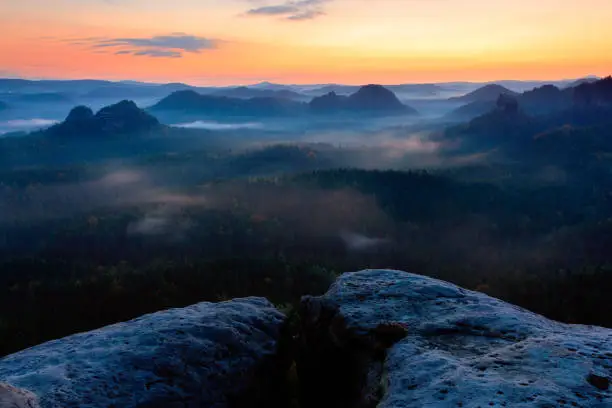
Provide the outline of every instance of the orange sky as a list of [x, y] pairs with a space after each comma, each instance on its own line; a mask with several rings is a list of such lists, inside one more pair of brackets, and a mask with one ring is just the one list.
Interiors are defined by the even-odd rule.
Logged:
[[612, 0], [515, 0], [508, 2], [483, 0], [165, 0], [0, 0], [0, 25], [4, 34], [0, 38], [0, 76], [19, 76], [33, 78], [94, 78], [157, 81], [178, 81], [199, 84], [243, 84], [266, 80], [287, 83], [388, 83], [466, 80], [483, 81], [502, 79], [555, 79], [580, 77], [588, 74], [605, 75], [612, 73]]

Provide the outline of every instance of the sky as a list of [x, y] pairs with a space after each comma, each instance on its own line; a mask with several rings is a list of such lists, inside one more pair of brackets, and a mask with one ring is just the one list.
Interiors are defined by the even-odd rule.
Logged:
[[419, 83], [457, 81], [490, 81], [504, 79], [544, 80], [576, 78], [588, 75], [606, 76], [612, 72], [612, 0], [201, 0], [0, 0], [0, 77], [51, 78], [91, 78], [161, 82], [183, 82], [201, 85], [249, 84], [264, 81], [301, 84], [318, 83]]

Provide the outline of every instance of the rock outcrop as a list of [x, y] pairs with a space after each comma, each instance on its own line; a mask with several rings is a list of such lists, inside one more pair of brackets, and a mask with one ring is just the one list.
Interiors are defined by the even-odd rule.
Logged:
[[141, 109], [132, 101], [125, 100], [118, 103], [102, 108], [94, 115], [92, 110], [88, 107], [84, 106], [78, 106], [72, 109], [64, 121], [51, 127], [44, 132], [50, 136], [69, 137], [109, 136], [142, 133], [150, 131], [161, 126], [158, 120]]
[[463, 289], [446, 282], [404, 272], [385, 270], [370, 270], [342, 275], [323, 297], [304, 297], [301, 308], [301, 335], [297, 363], [303, 390], [303, 407], [376, 407], [384, 408], [419, 407], [612, 407], [612, 329], [562, 324], [480, 293]]
[[0, 407], [80, 408], [119, 407], [279, 407], [283, 392], [277, 388], [289, 365], [283, 344], [285, 317], [266, 300], [258, 298], [246, 298], [216, 304], [202, 303], [181, 309], [173, 309], [144, 316], [131, 321], [49, 342], [0, 359]]

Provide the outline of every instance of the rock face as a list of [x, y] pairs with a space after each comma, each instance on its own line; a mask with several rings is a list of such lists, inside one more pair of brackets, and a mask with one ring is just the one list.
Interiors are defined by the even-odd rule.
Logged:
[[0, 359], [0, 407], [40, 407], [44, 408], [95, 407], [275, 407], [282, 396], [277, 388], [287, 368], [281, 339], [286, 318], [266, 300], [258, 298], [246, 298], [216, 304], [202, 303], [182, 309], [173, 309], [149, 315], [89, 332], [46, 343]]
[[302, 324], [298, 361], [298, 368], [304, 391], [303, 402], [306, 407], [377, 407], [386, 408], [413, 407], [612, 407], [612, 329], [561, 324], [483, 294], [463, 289], [446, 282], [403, 272], [386, 270], [371, 270], [342, 275], [323, 297], [304, 297], [300, 311]]

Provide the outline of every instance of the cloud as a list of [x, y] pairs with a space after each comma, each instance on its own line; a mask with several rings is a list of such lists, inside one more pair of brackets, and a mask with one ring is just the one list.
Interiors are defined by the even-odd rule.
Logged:
[[99, 37], [72, 39], [67, 41], [72, 45], [86, 46], [99, 52], [101, 50], [110, 49], [116, 55], [126, 55], [141, 56], [159, 58], [181, 58], [184, 53], [197, 53], [218, 48], [219, 40], [180, 33], [173, 33], [169, 35], [155, 36], [142, 38], [128, 37], [109, 38], [107, 37]]
[[245, 13], [250, 16], [276, 16], [281, 17], [286, 20], [297, 21], [310, 20], [325, 15], [322, 5], [332, 0], [295, 0], [293, 1], [287, 1], [284, 3], [272, 5], [266, 5], [250, 9]]
[[185, 123], [174, 124], [173, 126], [178, 127], [196, 129], [223, 130], [248, 129], [260, 129], [264, 127], [263, 124], [254, 122], [242, 123], [221, 123], [209, 121], [202, 121], [198, 120], [193, 122]]
[[344, 231], [339, 234], [344, 243], [347, 249], [353, 251], [365, 251], [373, 249], [390, 243], [389, 239], [378, 238], [374, 238], [361, 234], [350, 232]]
[[148, 50], [137, 51], [132, 53], [132, 55], [139, 56], [145, 56], [161, 58], [178, 58], [182, 57], [182, 53], [178, 51], [167, 50], [163, 50], [147, 49]]

